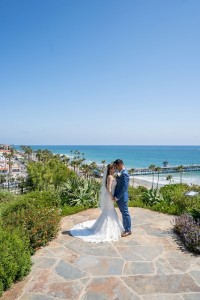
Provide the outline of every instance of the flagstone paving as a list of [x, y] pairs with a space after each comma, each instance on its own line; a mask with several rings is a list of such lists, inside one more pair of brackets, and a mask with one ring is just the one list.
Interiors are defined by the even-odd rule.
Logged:
[[172, 231], [173, 216], [162, 214], [139, 208], [130, 208], [132, 220], [132, 235], [125, 238], [121, 238], [118, 242], [94, 244], [85, 242], [69, 235], [69, 230], [74, 224], [91, 219], [96, 219], [101, 212], [97, 209], [93, 209], [82, 212], [72, 216], [64, 217], [61, 222], [61, 229], [57, 238], [47, 246], [41, 249], [32, 257], [33, 263], [32, 271], [23, 281], [16, 284], [8, 291], [3, 295], [2, 299], [12, 300], [16, 299], [21, 300], [50, 300], [54, 299], [85, 300], [162, 300], [200, 300], [200, 257], [193, 255], [185, 250], [177, 243], [176, 238]]

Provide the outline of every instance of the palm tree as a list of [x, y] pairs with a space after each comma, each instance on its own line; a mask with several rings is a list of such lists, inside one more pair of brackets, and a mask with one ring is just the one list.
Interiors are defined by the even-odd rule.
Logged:
[[90, 166], [90, 174], [93, 175], [97, 172], [98, 172], [99, 168], [98, 170], [98, 164], [97, 166], [96, 162], [92, 162], [89, 166]]
[[76, 169], [76, 162], [77, 161], [73, 160], [70, 162], [70, 166], [72, 166], [74, 170], [75, 173]]
[[176, 168], [176, 169], [180, 174], [180, 182], [182, 185], [182, 176], [184, 169], [183, 165], [181, 165]]
[[31, 159], [31, 156], [33, 152], [32, 148], [29, 146], [28, 145], [26, 152], [25, 152], [28, 156], [28, 161], [32, 160]]
[[81, 155], [80, 151], [77, 150], [73, 151], [71, 150], [70, 152], [71, 156], [71, 160], [70, 165], [73, 166], [75, 172], [77, 167], [77, 172], [78, 170], [85, 159], [84, 157], [84, 153], [82, 153], [82, 157], [81, 159]]
[[6, 182], [6, 176], [4, 174], [0, 174], [0, 183], [2, 183]]
[[70, 160], [70, 158], [65, 155], [62, 155], [61, 157], [61, 161], [67, 166]]
[[26, 185], [25, 178], [22, 176], [20, 176], [18, 177], [19, 187], [21, 191], [21, 195], [22, 194], [24, 193], [25, 185]]
[[42, 157], [43, 162], [47, 162], [54, 158], [54, 155], [50, 150], [46, 149], [42, 151], [43, 155], [43, 159]]
[[158, 188], [159, 180], [161, 169], [160, 167], [156, 167], [155, 170], [156, 171], [158, 176], [157, 183], [157, 190]]
[[39, 161], [43, 160], [42, 159], [42, 150], [40, 149], [39, 148], [36, 152], [36, 157], [38, 160]]
[[130, 175], [131, 176], [133, 177], [133, 184], [134, 182], [134, 174], [135, 170], [136, 169], [132, 168], [128, 171]]
[[10, 181], [12, 173], [12, 165], [13, 163], [11, 159], [13, 158], [14, 154], [14, 150], [12, 147], [10, 150], [10, 153], [3, 153], [4, 156], [7, 160], [8, 158], [8, 191], [10, 188]]
[[20, 147], [24, 152], [27, 156], [28, 161], [30, 161], [31, 157], [31, 156], [33, 152], [32, 148], [29, 146], [25, 146], [21, 145]]
[[73, 159], [73, 155], [72, 157], [73, 151], [74, 150], [70, 150], [70, 156], [71, 162]]
[[149, 167], [149, 168], [152, 172], [152, 189], [154, 186], [154, 174], [156, 166], [153, 164], [152, 163]]
[[163, 163], [163, 167], [168, 167], [169, 163], [168, 161], [164, 161]]
[[101, 163], [102, 167], [101, 165], [100, 172], [103, 173], [104, 173], [106, 166], [106, 160], [102, 160]]
[[173, 177], [170, 173], [168, 176], [167, 174], [166, 180], [170, 182], [169, 183], [170, 185]]
[[129, 170], [129, 174], [132, 176], [134, 174], [135, 170], [136, 169], [132, 168]]
[[81, 167], [81, 169], [86, 179], [87, 178], [88, 178], [91, 171], [91, 169], [90, 165], [86, 164], [82, 164]]

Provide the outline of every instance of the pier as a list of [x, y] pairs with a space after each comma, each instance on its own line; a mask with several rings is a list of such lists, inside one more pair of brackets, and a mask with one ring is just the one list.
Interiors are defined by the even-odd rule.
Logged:
[[200, 164], [194, 164], [190, 165], [183, 165], [181, 170], [177, 170], [179, 169], [177, 168], [181, 166], [174, 166], [160, 167], [160, 171], [159, 172], [155, 170], [151, 170], [148, 168], [136, 168], [133, 173], [134, 177], [136, 175], [141, 175], [158, 174], [158, 173], [161, 174], [178, 173], [183, 172], [200, 171]]

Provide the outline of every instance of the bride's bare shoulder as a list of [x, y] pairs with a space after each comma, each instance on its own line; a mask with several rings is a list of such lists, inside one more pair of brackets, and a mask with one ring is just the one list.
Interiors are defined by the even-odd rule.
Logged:
[[114, 180], [115, 179], [112, 175], [108, 175], [108, 179], [110, 180]]

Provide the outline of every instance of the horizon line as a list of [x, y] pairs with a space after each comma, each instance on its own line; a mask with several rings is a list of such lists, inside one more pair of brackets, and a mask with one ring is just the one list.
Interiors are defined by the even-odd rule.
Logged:
[[9, 145], [19, 146], [23, 145], [28, 146], [137, 146], [135, 147], [140, 146], [171, 146], [175, 147], [180, 146], [187, 146], [200, 147], [200, 144], [32, 144], [28, 143], [30, 144], [11, 144]]

